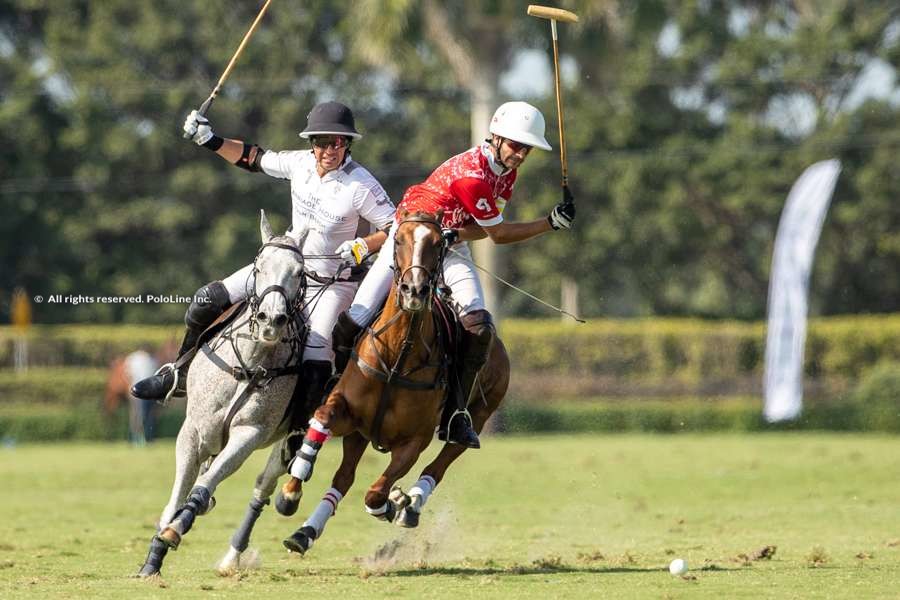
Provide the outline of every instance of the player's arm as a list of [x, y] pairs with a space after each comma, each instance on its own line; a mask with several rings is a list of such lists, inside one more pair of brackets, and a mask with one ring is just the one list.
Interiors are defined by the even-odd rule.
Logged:
[[533, 221], [525, 222], [506, 222], [504, 221], [492, 226], [482, 226], [486, 234], [495, 244], [508, 244], [523, 241], [553, 230], [547, 218], [544, 218]]
[[504, 221], [490, 187], [484, 180], [474, 177], [468, 177], [454, 181], [450, 187], [450, 191], [474, 218], [481, 231], [463, 229], [459, 231], [462, 240], [480, 239], [486, 235], [496, 244], [504, 244], [520, 242], [554, 229], [547, 218], [528, 222], [510, 223]]
[[246, 170], [255, 172], [261, 170], [260, 163], [265, 150], [257, 145], [248, 144], [240, 140], [219, 137], [214, 133], [208, 120], [194, 110], [187, 116], [183, 128], [184, 132], [197, 144], [213, 151], [228, 162]]

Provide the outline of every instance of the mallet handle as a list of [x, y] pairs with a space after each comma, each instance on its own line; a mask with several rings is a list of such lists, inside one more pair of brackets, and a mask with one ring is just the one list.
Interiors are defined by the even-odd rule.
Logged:
[[531, 16], [565, 22], [569, 22], [574, 23], [579, 21], [579, 17], [575, 13], [565, 10], [553, 7], [538, 5], [529, 5], [527, 9], [527, 14]]
[[[272, 0], [266, 0], [255, 19], [246, 33], [237, 49], [229, 62], [210, 95], [202, 104], [198, 110], [198, 114], [202, 116], [206, 114], [220, 91], [223, 85], [229, 76], [239, 57], [261, 21]], [[183, 137], [189, 138], [188, 134], [185, 133]]]
[[558, 41], [557, 37], [556, 20], [551, 20], [552, 43], [554, 60], [555, 90], [557, 104], [560, 144], [560, 152], [562, 183], [563, 187], [567, 186], [568, 181], [567, 156], [565, 140], [565, 132], [563, 116], [563, 109], [560, 79], [559, 66]]

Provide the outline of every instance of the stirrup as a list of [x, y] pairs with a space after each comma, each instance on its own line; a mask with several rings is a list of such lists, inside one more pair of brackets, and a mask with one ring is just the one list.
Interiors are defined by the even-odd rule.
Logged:
[[163, 375], [166, 369], [170, 370], [174, 376], [174, 380], [172, 386], [162, 400], [157, 400], [157, 402], [163, 406], [167, 406], [178, 390], [181, 377], [180, 370], [176, 368], [175, 363], [171, 362], [172, 363], [166, 363], [159, 368], [154, 374], [154, 376]]
[[468, 421], [470, 428], [474, 427], [473, 421], [471, 415], [467, 409], [468, 408], [457, 408], [448, 418], [445, 425], [439, 425], [437, 432], [438, 439], [441, 441], [447, 441], [449, 436], [450, 426], [454, 419], [460, 414], [464, 415]]

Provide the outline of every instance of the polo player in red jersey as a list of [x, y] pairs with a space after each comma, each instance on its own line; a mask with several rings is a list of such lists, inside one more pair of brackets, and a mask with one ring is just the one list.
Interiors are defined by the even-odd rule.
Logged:
[[[408, 188], [398, 207], [411, 211], [443, 212], [444, 235], [452, 246], [443, 263], [443, 279], [450, 288], [466, 333], [461, 348], [460, 392], [455, 402], [447, 401], [438, 438], [476, 449], [480, 444], [466, 407], [479, 371], [487, 359], [495, 331], [490, 313], [486, 309], [483, 291], [466, 242], [488, 237], [496, 244], [520, 242], [550, 231], [571, 228], [575, 215], [574, 199], [568, 188], [564, 186], [562, 201], [544, 218], [526, 222], [506, 222], [503, 217], [503, 211], [513, 192], [518, 170], [534, 147], [552, 150], [545, 137], [545, 119], [538, 109], [524, 102], [507, 102], [496, 110], [489, 127], [491, 135], [485, 142], [449, 159], [437, 168], [424, 182]], [[350, 308], [339, 316], [333, 334], [336, 369], [340, 372], [345, 368], [355, 339], [363, 328], [371, 323], [387, 297], [393, 278], [393, 261], [394, 227], [372, 268], [361, 285]]]

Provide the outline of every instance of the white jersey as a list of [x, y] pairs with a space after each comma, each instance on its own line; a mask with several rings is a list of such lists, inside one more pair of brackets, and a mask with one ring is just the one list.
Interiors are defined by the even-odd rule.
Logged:
[[[316, 169], [315, 157], [310, 150], [294, 151], [266, 151], [260, 161], [261, 170], [270, 176], [291, 180], [292, 214], [292, 231], [302, 231], [308, 228], [309, 232], [302, 250], [305, 255], [334, 254], [336, 248], [344, 242], [359, 237], [364, 237], [393, 222], [395, 209], [386, 192], [370, 172], [349, 157], [341, 167], [320, 177]], [[326, 277], [335, 275], [341, 259], [310, 259], [306, 261], [307, 269]], [[341, 277], [349, 276], [346, 271]]]

